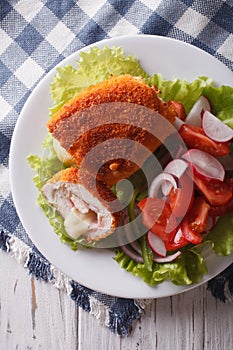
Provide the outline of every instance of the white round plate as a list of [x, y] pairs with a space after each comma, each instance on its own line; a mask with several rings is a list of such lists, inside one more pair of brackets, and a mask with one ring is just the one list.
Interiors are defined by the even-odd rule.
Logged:
[[[56, 68], [53, 68], [38, 85], [28, 99], [17, 122], [12, 140], [10, 155], [10, 176], [13, 198], [20, 219], [29, 236], [40, 251], [51, 263], [74, 280], [92, 289], [111, 295], [129, 298], [159, 298], [174, 295], [196, 287], [198, 285], [185, 286], [176, 286], [169, 282], [165, 282], [155, 287], [150, 287], [141, 280], [122, 269], [113, 259], [114, 253], [110, 251], [101, 249], [91, 250], [73, 251], [67, 246], [61, 242], [50, 226], [40, 207], [36, 204], [38, 192], [32, 180], [34, 174], [27, 163], [26, 159], [29, 154], [42, 154], [41, 144], [47, 134], [46, 123], [48, 116], [48, 109], [51, 104], [49, 86], [56, 72]], [[207, 76], [213, 79], [218, 85], [231, 85], [233, 80], [233, 73], [225, 66], [215, 58], [199, 49], [186, 43], [169, 38], [145, 35], [117, 37], [98, 42], [81, 50], [86, 52], [92, 46], [101, 47], [105, 45], [122, 47], [126, 54], [132, 54], [138, 58], [143, 68], [149, 73], [160, 73], [167, 79], [175, 77], [191, 81], [200, 76]], [[199, 285], [209, 280], [228, 266], [233, 260], [233, 254], [227, 257], [216, 256], [212, 253], [207, 256], [208, 272]], [[75, 52], [57, 66], [61, 66], [74, 63], [79, 56], [79, 52]]]

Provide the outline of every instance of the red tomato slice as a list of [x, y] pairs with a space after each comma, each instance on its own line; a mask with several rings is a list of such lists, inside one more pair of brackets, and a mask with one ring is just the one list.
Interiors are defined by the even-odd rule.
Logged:
[[193, 183], [191, 178], [185, 173], [181, 176], [179, 183], [180, 181], [180, 188], [174, 189], [173, 187], [170, 193], [170, 206], [172, 210], [173, 215], [178, 218], [184, 217], [184, 216], [190, 209], [192, 205], [194, 200], [194, 196]]
[[196, 148], [210, 154], [214, 156], [221, 156], [229, 154], [230, 151], [228, 142], [217, 142], [211, 139], [207, 136], [205, 134], [202, 128], [197, 126], [187, 125], [189, 124], [184, 124], [180, 127], [179, 132], [183, 140], [188, 148]]
[[174, 110], [173, 111], [177, 114], [175, 115], [180, 119], [184, 121], [186, 117], [186, 112], [184, 107], [183, 104], [177, 101], [173, 100], [169, 100], [167, 103], [170, 108]]
[[233, 196], [225, 205], [219, 206], [213, 206], [211, 207], [209, 215], [215, 217], [216, 215], [216, 217], [224, 215], [228, 213], [233, 212]]
[[145, 226], [152, 232], [161, 238], [164, 242], [168, 242], [173, 238], [176, 231], [176, 221], [172, 213], [170, 206], [166, 202], [161, 199], [157, 198], [145, 198], [138, 203], [138, 207], [142, 210], [142, 221]]
[[229, 188], [232, 192], [233, 194], [233, 178], [228, 178], [225, 180], [226, 184], [230, 187]]
[[173, 240], [170, 242], [166, 242], [165, 245], [167, 251], [180, 249], [181, 248], [185, 246], [190, 243], [184, 236], [184, 234], [180, 227], [175, 235]]
[[202, 179], [194, 174], [194, 181], [198, 189], [204, 196], [209, 203], [213, 206], [220, 206], [224, 205], [228, 202], [229, 202], [232, 197], [232, 192], [229, 185], [228, 186], [227, 182], [223, 182], [218, 180], [210, 181]]
[[228, 178], [230, 179], [226, 179], [225, 182], [228, 188], [232, 193], [232, 197], [231, 198], [225, 205], [217, 206], [212, 206], [210, 210], [210, 216], [221, 216], [233, 211], [233, 178]]
[[185, 239], [194, 244], [198, 244], [201, 243], [202, 239], [201, 232], [202, 234], [205, 230], [207, 226], [207, 221], [209, 213], [210, 207], [208, 203], [201, 197], [196, 197], [193, 206], [190, 211], [185, 217], [181, 223], [181, 229], [184, 235]]

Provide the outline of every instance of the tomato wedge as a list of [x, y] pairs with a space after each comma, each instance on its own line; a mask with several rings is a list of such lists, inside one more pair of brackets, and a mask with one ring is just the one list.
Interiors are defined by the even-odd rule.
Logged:
[[224, 205], [228, 203], [232, 197], [232, 192], [229, 185], [225, 182], [218, 180], [212, 180], [206, 181], [203, 179], [194, 174], [194, 181], [198, 189], [204, 196], [209, 203], [213, 206], [220, 206]]
[[145, 198], [138, 203], [138, 207], [142, 210], [142, 223], [152, 232], [161, 238], [165, 242], [172, 240], [176, 231], [177, 226], [176, 221], [172, 213], [170, 206], [163, 200], [159, 198]]
[[201, 197], [196, 197], [193, 206], [190, 211], [185, 217], [181, 223], [181, 229], [184, 235], [185, 239], [194, 244], [198, 244], [202, 242], [202, 238], [201, 233], [203, 233], [205, 230], [207, 226], [207, 221], [209, 213], [210, 207], [210, 205]]
[[173, 100], [168, 100], [170, 101], [167, 101], [168, 106], [175, 112], [177, 117], [182, 120], [184, 121], [186, 117], [186, 112], [184, 107], [183, 104], [177, 101]]
[[176, 250], [181, 248], [185, 246], [190, 243], [184, 236], [184, 234], [180, 227], [176, 233], [172, 241], [170, 242], [166, 242], [165, 245], [167, 251]]
[[188, 148], [196, 148], [210, 154], [214, 156], [221, 156], [229, 154], [230, 150], [228, 142], [217, 142], [211, 139], [207, 136], [205, 134], [202, 128], [197, 126], [187, 125], [189, 124], [182, 124], [179, 130], [180, 135]]
[[180, 185], [177, 189], [173, 188], [172, 189], [170, 193], [170, 206], [172, 210], [173, 215], [177, 218], [180, 218], [184, 216], [190, 209], [193, 203], [194, 199], [194, 195], [193, 182], [191, 178], [186, 174], [188, 173], [184, 173], [180, 178], [179, 181]]
[[213, 217], [216, 217], [224, 215], [233, 211], [233, 196], [225, 205], [221, 206], [213, 206], [211, 207], [209, 215]]
[[225, 204], [220, 206], [212, 206], [210, 210], [210, 216], [221, 216], [233, 211], [233, 178], [228, 178], [230, 179], [226, 179], [225, 181], [228, 188], [232, 193], [232, 196], [230, 200]]

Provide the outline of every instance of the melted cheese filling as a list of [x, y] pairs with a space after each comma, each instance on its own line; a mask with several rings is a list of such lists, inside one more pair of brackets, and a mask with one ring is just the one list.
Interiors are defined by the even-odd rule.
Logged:
[[76, 239], [89, 230], [93, 225], [97, 224], [97, 214], [94, 212], [90, 210], [86, 213], [82, 213], [78, 211], [75, 207], [73, 207], [67, 216], [64, 221], [64, 224], [66, 231], [71, 238]]

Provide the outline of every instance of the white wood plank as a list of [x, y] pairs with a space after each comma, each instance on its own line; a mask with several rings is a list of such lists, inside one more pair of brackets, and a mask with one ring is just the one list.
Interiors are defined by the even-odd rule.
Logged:
[[66, 295], [62, 292], [58, 291], [54, 286], [35, 280], [33, 276], [28, 276], [27, 271], [6, 253], [0, 251], [0, 339], [1, 349], [7, 350], [16, 349], [68, 349], [70, 350], [77, 349], [77, 323], [78, 314], [74, 302]]
[[122, 350], [126, 350], [133, 349], [135, 350], [156, 349], [157, 343], [157, 336], [155, 318], [155, 305], [156, 301], [152, 300], [150, 304], [145, 308], [145, 312], [141, 316], [140, 320], [136, 323], [132, 333], [129, 337], [122, 339]]
[[156, 328], [158, 336], [158, 349], [162, 349], [167, 346], [173, 347], [176, 349], [201, 349], [203, 341], [203, 331], [202, 327], [203, 321], [202, 309], [203, 311], [202, 296], [202, 287], [183, 294], [168, 298], [157, 300], [156, 305]]
[[233, 303], [223, 303], [214, 299], [215, 298], [211, 297], [209, 292], [206, 292], [205, 304], [204, 323], [204, 332], [205, 336], [204, 341], [204, 349], [207, 350], [209, 349], [214, 350], [228, 350], [233, 348]]
[[137, 324], [131, 337], [122, 340], [122, 350], [137, 349], [137, 350], [152, 349], [158, 350], [169, 349], [179, 350], [182, 349], [198, 349], [198, 350], [202, 349], [203, 336], [202, 325], [202, 295], [203, 291], [202, 287], [181, 295], [168, 298], [163, 298], [155, 300], [146, 310], [145, 316], [141, 318], [141, 321]]
[[78, 350], [90, 350], [94, 349], [103, 350], [121, 350], [121, 338], [118, 336], [110, 332], [108, 328], [100, 324], [93, 316], [82, 310], [80, 310], [79, 315], [79, 345]]
[[49, 349], [90, 350], [94, 349], [107, 350], [143, 350], [147, 349], [160, 350], [168, 349], [179, 350], [227, 350], [232, 348], [233, 340], [233, 303], [225, 304], [214, 299], [204, 286], [174, 297], [155, 300], [147, 308], [140, 321], [135, 324], [134, 330], [129, 337], [123, 338], [113, 334], [105, 327], [99, 324], [95, 318], [84, 311], [77, 309], [73, 301], [64, 293], [47, 283], [43, 283], [28, 275], [26, 270], [20, 265], [8, 254], [0, 251], [0, 349], [8, 350], [21, 349]]

